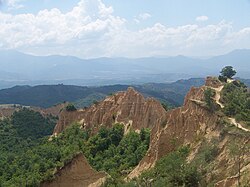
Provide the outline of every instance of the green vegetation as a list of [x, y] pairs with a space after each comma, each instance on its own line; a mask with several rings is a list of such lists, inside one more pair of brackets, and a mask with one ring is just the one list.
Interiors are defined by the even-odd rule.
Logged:
[[219, 75], [218, 79], [222, 82], [226, 83], [227, 81], [227, 77], [225, 77], [221, 75]]
[[131, 132], [124, 136], [123, 137], [124, 132], [123, 125], [117, 124], [113, 128], [107, 129], [109, 128], [102, 128], [97, 135], [90, 137], [85, 144], [82, 149], [85, 155], [88, 159], [90, 163], [96, 170], [101, 171], [105, 171], [109, 173], [113, 177], [118, 177], [122, 175], [122, 173], [126, 172], [133, 169], [139, 162], [143, 157], [148, 149], [149, 143], [149, 138], [150, 134], [148, 130], [144, 129], [139, 134], [135, 132], [131, 131]]
[[188, 155], [189, 151], [188, 147], [183, 147], [171, 153], [170, 153], [158, 161], [157, 162], [155, 167], [143, 173], [139, 178], [127, 183], [120, 181], [119, 182], [111, 180], [108, 180], [104, 186], [110, 187], [117, 186], [125, 187], [132, 186], [130, 187], [143, 186], [154, 186], [175, 187], [182, 186], [191, 187], [195, 187], [199, 186], [200, 175], [195, 166], [186, 162], [186, 159]]
[[77, 110], [75, 106], [71, 103], [66, 106], [66, 111], [73, 112], [71, 111], [76, 111]]
[[15, 113], [14, 113], [11, 119], [11, 123], [16, 130], [18, 136], [27, 139], [27, 138], [32, 139], [37, 139], [49, 135], [53, 132], [54, 126], [56, 120], [55, 117], [50, 116], [46, 118], [42, 116], [39, 112], [36, 112], [25, 108]]
[[167, 111], [169, 110], [169, 108], [167, 104], [163, 102], [161, 104], [163, 108]]
[[213, 98], [215, 95], [216, 94], [214, 90], [210, 88], [207, 88], [204, 92], [204, 100], [205, 98], [206, 105], [210, 111], [213, 111], [215, 108], [214, 100]]
[[157, 162], [155, 167], [154, 169], [144, 172], [140, 178], [141, 183], [146, 183], [146, 184], [152, 181], [151, 184], [153, 186], [164, 186], [168, 187], [177, 186], [181, 186], [194, 187], [198, 186], [198, 183], [200, 179], [200, 176], [196, 168], [192, 165], [187, 163], [186, 161], [187, 155], [188, 157], [189, 150], [187, 147], [183, 147], [178, 150], [169, 154], [158, 161]]
[[241, 171], [241, 170], [246, 163], [245, 164], [246, 159], [249, 155], [250, 151], [250, 142], [245, 142], [243, 145], [238, 138], [234, 138], [236, 139], [230, 144], [229, 150], [230, 155], [233, 159], [236, 164], [237, 178], [237, 179], [238, 186], [241, 186], [242, 179], [241, 179], [244, 172]]
[[220, 73], [221, 73], [220, 79], [224, 78], [228, 79], [227, 78], [231, 79], [232, 77], [236, 75], [237, 72], [234, 70], [232, 66], [227, 66], [223, 68]]
[[[137, 165], [147, 151], [149, 144], [149, 130], [143, 129], [140, 134], [131, 132], [124, 136], [124, 130], [122, 125], [118, 124], [109, 129], [103, 128], [95, 135], [90, 137], [88, 131], [84, 131], [76, 124], [66, 130], [57, 137], [52, 138], [50, 142], [47, 135], [51, 134], [55, 123], [52, 117], [45, 118], [32, 111], [26, 109], [14, 114], [11, 118], [0, 121], [0, 172], [0, 186], [6, 187], [25, 186], [39, 186], [40, 181], [52, 179], [55, 168], [59, 168], [70, 161], [76, 155], [82, 151], [90, 163], [95, 169], [107, 171], [112, 177], [121, 177], [124, 171], [130, 170]], [[50, 131], [46, 128], [48, 124], [52, 125]], [[38, 129], [36, 124], [39, 124]], [[48, 132], [41, 134], [41, 132]]]
[[[39, 113], [27, 109], [23, 109], [18, 112], [15, 112], [11, 118], [12, 119], [5, 119], [0, 121], [0, 161], [0, 186], [11, 186], [25, 186], [25, 184], [30, 184], [32, 187], [36, 180], [33, 179], [37, 177], [37, 172], [33, 173], [32, 169], [39, 169], [37, 163], [37, 157], [33, 153], [32, 149], [40, 144], [41, 140], [38, 138], [52, 134], [55, 124], [56, 119], [51, 116], [45, 118]], [[36, 150], [42, 153], [43, 150]], [[48, 152], [43, 153], [48, 155]], [[46, 157], [42, 158], [46, 160]], [[45, 168], [41, 168], [41, 170]]]
[[0, 90], [0, 104], [13, 103], [19, 104], [27, 106], [37, 106], [47, 108], [57, 104], [65, 101], [73, 103], [77, 108], [81, 108], [88, 107], [93, 104], [94, 100], [98, 101], [102, 100], [111, 93], [115, 93], [119, 91], [125, 91], [128, 87], [132, 86], [141, 93], [146, 96], [155, 98], [162, 102], [168, 103], [168, 106], [174, 106], [172, 107], [182, 106], [184, 98], [186, 94], [192, 86], [200, 86], [204, 84], [204, 79], [190, 79], [188, 80], [183, 80], [172, 83], [167, 83], [161, 84], [156, 83], [139, 85], [119, 85], [103, 86], [93, 87], [77, 86], [58, 84], [60, 85], [43, 85], [31, 87], [32, 86], [18, 86], [8, 89]]
[[237, 121], [243, 121], [250, 125], [250, 95], [248, 91], [247, 92], [247, 88], [242, 82], [238, 81], [233, 81], [235, 82], [225, 84], [225, 85], [222, 91], [222, 102], [224, 103], [225, 107], [223, 110], [224, 114], [231, 117], [235, 117]]

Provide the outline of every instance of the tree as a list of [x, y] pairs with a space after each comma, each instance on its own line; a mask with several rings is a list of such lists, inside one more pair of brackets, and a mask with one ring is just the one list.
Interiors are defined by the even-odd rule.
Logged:
[[232, 66], [227, 66], [223, 68], [220, 73], [221, 73], [221, 76], [224, 77], [231, 79], [234, 75], [236, 75], [237, 72], [234, 70]]
[[174, 186], [199, 187], [200, 175], [200, 174], [196, 166], [190, 163], [186, 162], [187, 157], [189, 154], [189, 148], [185, 146], [186, 147], [182, 147], [177, 150], [166, 155], [156, 162], [155, 167], [150, 170], [143, 172], [138, 181], [139, 183], [140, 184], [136, 186], [168, 186], [166, 187]]
[[75, 106], [74, 105], [70, 103], [70, 105], [69, 103], [66, 107], [66, 111], [76, 111], [77, 110]]

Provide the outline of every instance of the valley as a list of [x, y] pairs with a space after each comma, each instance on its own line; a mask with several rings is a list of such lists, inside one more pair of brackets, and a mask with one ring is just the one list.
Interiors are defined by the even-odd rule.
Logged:
[[36, 0], [0, 0], [0, 187], [250, 187], [250, 10], [250, 0], [234, 1], [222, 0], [218, 1], [176, 0], [139, 1], [127, 0]]
[[[228, 114], [230, 103], [226, 100], [230, 98], [236, 107], [247, 100], [242, 97], [248, 97], [243, 84], [237, 81], [225, 83], [214, 77], [207, 77], [204, 86], [191, 87], [185, 98], [183, 106], [166, 110], [159, 101], [153, 98], [147, 98], [129, 86], [126, 91], [119, 91], [88, 107], [79, 109], [67, 107], [68, 103], [50, 109], [28, 108], [22, 108], [21, 106], [10, 115], [2, 116], [0, 133], [2, 138], [0, 163], [1, 169], [1, 186], [47, 186], [52, 187], [72, 185], [77, 186], [169, 186], [206, 186], [210, 185], [219, 186], [233, 186], [240, 182], [248, 185], [250, 173], [248, 169], [250, 148], [249, 129], [249, 109], [241, 109], [233, 114]], [[210, 88], [215, 94], [208, 97], [205, 94]], [[19, 144], [10, 149], [9, 145], [17, 140]], [[240, 97], [233, 101], [230, 94], [231, 91], [233, 97]], [[41, 124], [39, 131], [35, 125]], [[236, 160], [240, 154], [240, 160]], [[230, 92], [224, 90], [229, 88]]]

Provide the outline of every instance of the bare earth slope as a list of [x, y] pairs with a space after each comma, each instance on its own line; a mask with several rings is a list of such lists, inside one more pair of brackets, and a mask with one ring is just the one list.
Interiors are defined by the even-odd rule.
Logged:
[[106, 98], [105, 100], [98, 103], [88, 108], [72, 112], [63, 111], [60, 115], [59, 121], [56, 126], [54, 131], [54, 135], [58, 134], [74, 122], [78, 122], [86, 129], [92, 129], [95, 133], [102, 125], [110, 127], [115, 123], [123, 123], [125, 126], [125, 131], [128, 131], [129, 129], [138, 130], [145, 128], [152, 128], [157, 125], [162, 123], [165, 119], [166, 112], [159, 102], [152, 98], [146, 99], [139, 93], [132, 88], [128, 88], [127, 92], [119, 92], [116, 94]]
[[41, 184], [41, 187], [96, 187], [101, 185], [105, 180], [107, 176], [107, 174], [103, 172], [98, 172], [93, 169], [88, 163], [85, 157], [81, 154], [79, 154], [69, 163], [67, 164], [55, 174], [55, 178], [53, 181], [49, 182], [45, 182]]
[[[109, 127], [116, 122], [123, 123], [127, 132], [129, 129], [138, 130], [146, 127], [151, 129], [151, 137], [149, 150], [146, 155], [135, 169], [128, 175], [127, 179], [131, 179], [139, 176], [144, 171], [153, 167], [158, 160], [178, 147], [184, 145], [190, 145], [192, 152], [187, 160], [192, 161], [198, 153], [200, 148], [204, 142], [210, 142], [214, 139], [218, 139], [218, 155], [214, 158], [212, 171], [204, 176], [206, 181], [215, 181], [217, 186], [236, 186], [236, 169], [237, 165], [235, 161], [229, 154], [229, 149], [230, 145], [236, 138], [240, 140], [240, 144], [242, 145], [249, 140], [249, 135], [241, 135], [248, 132], [241, 128], [234, 128], [233, 131], [227, 131], [224, 122], [222, 122], [225, 117], [219, 111], [213, 112], [208, 110], [204, 101], [204, 92], [208, 87], [213, 89], [217, 92], [213, 101], [218, 104], [217, 108], [223, 107], [219, 102], [220, 96], [220, 92], [223, 87], [222, 83], [216, 79], [208, 77], [205, 85], [199, 88], [192, 88], [186, 96], [184, 104], [182, 107], [166, 112], [159, 102], [153, 99], [145, 99], [141, 94], [130, 88], [125, 92], [120, 92], [107, 98], [103, 101], [85, 109], [72, 112], [63, 111], [60, 115], [59, 121], [54, 131], [54, 135], [60, 133], [74, 122], [78, 122], [86, 129], [91, 129], [95, 132], [103, 125]], [[242, 170], [249, 172], [245, 168], [249, 168], [247, 163], [250, 163], [250, 154], [245, 160]], [[246, 178], [250, 180], [250, 173], [246, 173]], [[228, 118], [227, 120], [232, 123]]]
[[[217, 187], [227, 185], [227, 187], [236, 185], [237, 178], [235, 173], [236, 163], [229, 154], [230, 141], [232, 143], [237, 136], [243, 146], [244, 142], [249, 142], [249, 135], [241, 136], [242, 133], [249, 133], [239, 127], [237, 128], [239, 132], [225, 132], [224, 127], [221, 123], [222, 118], [217, 112], [211, 112], [205, 107], [204, 96], [204, 90], [208, 87], [218, 90], [217, 94], [219, 94], [222, 87], [220, 82], [208, 76], [205, 86], [198, 88], [191, 88], [190, 92], [186, 96], [184, 105], [181, 107], [167, 112], [166, 117], [166, 122], [163, 124], [159, 124], [152, 129], [150, 147], [146, 155], [139, 164], [127, 177], [128, 180], [139, 176], [144, 171], [155, 166], [156, 161], [177, 148], [178, 146], [185, 145], [190, 145], [192, 151], [189, 157], [189, 161], [195, 158], [203, 141], [209, 142], [213, 139], [219, 140], [218, 145], [219, 152], [217, 156], [213, 161], [214, 166], [213, 167], [212, 173], [206, 175], [205, 177], [207, 181], [218, 181]], [[250, 161], [247, 156], [243, 165], [249, 163]], [[250, 179], [250, 172], [245, 175], [248, 180]], [[220, 96], [216, 95], [214, 99], [216, 104], [216, 102]], [[217, 103], [219, 107], [221, 104]]]
[[166, 116], [166, 120], [164, 124], [156, 126], [152, 129], [150, 146], [149, 150], [147, 154], [137, 167], [131, 172], [128, 178], [132, 178], [136, 177], [141, 174], [141, 172], [154, 166], [156, 161], [172, 151], [177, 147], [181, 145], [188, 144], [193, 141], [199, 135], [205, 136], [207, 126], [215, 124], [218, 119], [217, 116], [200, 106], [204, 102], [197, 103], [197, 101], [202, 101], [203, 97], [204, 87], [199, 88], [191, 88], [190, 92], [186, 95], [184, 106], [167, 112]]

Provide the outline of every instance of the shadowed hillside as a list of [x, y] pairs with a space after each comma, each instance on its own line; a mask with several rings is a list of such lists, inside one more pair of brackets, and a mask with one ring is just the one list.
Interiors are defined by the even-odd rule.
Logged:
[[[54, 105], [65, 101], [70, 102], [74, 102], [79, 108], [91, 105], [94, 101], [98, 101], [103, 99], [107, 96], [118, 91], [123, 91], [127, 89], [130, 85], [119, 85], [96, 87], [89, 87], [75, 86], [59, 84], [60, 85], [54, 85], [28, 86], [16, 86], [12, 88], [0, 90], [0, 104], [20, 104], [30, 106], [49, 107]], [[187, 92], [191, 86], [199, 86], [204, 83], [204, 79], [191, 79], [187, 80], [183, 80], [172, 83], [166, 84], [158, 84], [156, 83], [133, 86], [137, 90], [147, 97], [153, 97], [163, 102], [175, 107], [179, 106], [183, 103], [184, 97]]]

